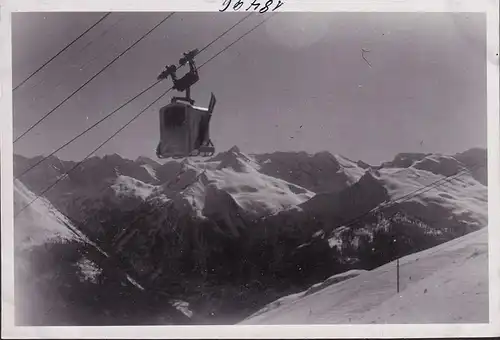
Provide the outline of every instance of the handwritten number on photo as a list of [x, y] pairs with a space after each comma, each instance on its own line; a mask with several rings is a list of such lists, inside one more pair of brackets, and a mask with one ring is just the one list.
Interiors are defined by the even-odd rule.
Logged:
[[[277, 1], [273, 0], [268, 0], [263, 3], [257, 1], [257, 0], [253, 0], [248, 7], [246, 7], [245, 11], [254, 10], [252, 11], [257, 11], [260, 13], [265, 13], [270, 10], [275, 11], [283, 5], [284, 5], [284, 2], [280, 0]], [[233, 11], [239, 11], [246, 2], [242, 0], [235, 0], [233, 4], [233, 0], [224, 0], [222, 4], [223, 8], [218, 10], [220, 12], [224, 12], [232, 5]], [[275, 3], [277, 4], [271, 10], [271, 6]]]

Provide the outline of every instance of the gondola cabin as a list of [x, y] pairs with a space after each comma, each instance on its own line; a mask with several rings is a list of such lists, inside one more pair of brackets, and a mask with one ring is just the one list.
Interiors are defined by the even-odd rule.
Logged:
[[210, 120], [216, 101], [215, 97], [212, 93], [209, 108], [194, 106], [192, 103], [174, 98], [171, 103], [163, 107], [159, 110], [160, 130], [160, 141], [157, 147], [157, 158], [181, 158], [193, 156], [210, 156], [214, 154], [215, 149], [209, 135], [209, 128]]
[[209, 127], [210, 121], [216, 101], [214, 94], [212, 93], [208, 108], [194, 106], [194, 101], [190, 96], [190, 89], [199, 79], [198, 72], [193, 58], [200, 52], [196, 49], [187, 53], [178, 61], [181, 66], [187, 63], [190, 69], [182, 78], [177, 78], [176, 72], [178, 68], [174, 65], [166, 66], [166, 69], [158, 76], [158, 80], [162, 80], [171, 77], [174, 84], [172, 88], [180, 92], [185, 92], [186, 97], [173, 97], [171, 103], [161, 108], [159, 112], [160, 124], [160, 141], [158, 144], [156, 152], [158, 158], [181, 158], [193, 156], [210, 156], [214, 154], [215, 150], [214, 146], [209, 137]]

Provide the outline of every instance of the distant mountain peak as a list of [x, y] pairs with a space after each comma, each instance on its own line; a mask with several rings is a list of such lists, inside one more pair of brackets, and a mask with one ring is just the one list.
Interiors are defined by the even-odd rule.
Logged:
[[379, 180], [380, 174], [378, 170], [374, 169], [367, 169], [364, 174], [359, 180], [358, 183], [370, 183], [376, 185], [380, 185]]
[[110, 154], [104, 154], [106, 155], [102, 156], [102, 159], [116, 159], [123, 160], [124, 158], [120, 155], [117, 153], [114, 153]]
[[238, 146], [234, 145], [234, 146], [230, 148], [227, 152], [235, 153], [239, 153], [241, 152]]
[[209, 160], [211, 162], [219, 162], [218, 169], [231, 168], [238, 172], [245, 172], [255, 170], [259, 167], [257, 163], [253, 158], [246, 154], [242, 152], [239, 147], [235, 145], [228, 150], [223, 152], [218, 153], [217, 155]]
[[417, 162], [432, 154], [427, 153], [423, 153], [413, 152], [415, 153], [407, 152], [402, 152], [404, 153], [399, 153], [394, 157], [392, 161], [382, 163], [381, 168], [408, 168]]
[[157, 167], [155, 166], [160, 166], [160, 163], [156, 162], [156, 161], [148, 157], [144, 156], [140, 156], [134, 161], [137, 163], [143, 165], [151, 165]]

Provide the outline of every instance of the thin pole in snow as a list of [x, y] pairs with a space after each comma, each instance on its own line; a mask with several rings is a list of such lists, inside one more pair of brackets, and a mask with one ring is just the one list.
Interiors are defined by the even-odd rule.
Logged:
[[393, 241], [395, 252], [397, 258], [396, 263], [397, 268], [396, 272], [397, 276], [397, 293], [399, 293], [400, 289], [400, 280], [399, 275], [400, 277], [399, 270], [399, 252], [397, 251], [399, 248], [396, 237], [395, 239], [394, 237]]
[[399, 276], [399, 257], [397, 260], [397, 290], [398, 294], [400, 290], [399, 278], [400, 274]]

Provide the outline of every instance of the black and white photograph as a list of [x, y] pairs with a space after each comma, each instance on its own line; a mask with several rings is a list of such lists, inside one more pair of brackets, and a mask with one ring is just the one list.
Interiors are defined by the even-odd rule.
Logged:
[[[488, 43], [488, 21], [486, 12], [397, 12], [287, 11], [287, 1], [219, 1], [210, 1], [213, 11], [19, 11], [10, 13], [12, 117], [8, 140], [12, 147], [12, 168], [2, 173], [2, 190], [12, 190], [12, 293], [8, 298], [16, 327], [79, 326], [441, 325], [486, 324], [492, 323], [489, 236], [491, 216], [491, 178], [490, 121], [499, 112], [489, 113], [488, 64], [499, 62]], [[2, 239], [7, 204], [2, 193]], [[6, 166], [5, 143], [2, 147], [2, 168]]]

